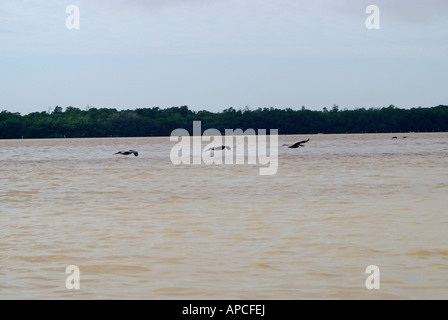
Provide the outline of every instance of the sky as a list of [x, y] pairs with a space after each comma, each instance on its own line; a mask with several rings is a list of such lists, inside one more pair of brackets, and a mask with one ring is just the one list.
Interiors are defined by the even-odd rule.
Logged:
[[[392, 104], [399, 108], [428, 107], [448, 103], [448, 1], [442, 0], [142, 0], [0, 0], [0, 109], [23, 114], [45, 111], [56, 106], [85, 108], [89, 107], [127, 109], [154, 107], [164, 108], [187, 105], [191, 109], [218, 112], [231, 107], [236, 109], [266, 107], [319, 110], [337, 105], [342, 109], [386, 107]], [[368, 5], [375, 5], [379, 11], [379, 29], [368, 29], [366, 23], [373, 12], [365, 12]], [[79, 9], [79, 28], [67, 28], [74, 23], [74, 12], [66, 10], [71, 5]]]

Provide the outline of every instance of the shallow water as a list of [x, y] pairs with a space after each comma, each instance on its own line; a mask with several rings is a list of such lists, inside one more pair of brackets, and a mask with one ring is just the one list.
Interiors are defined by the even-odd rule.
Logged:
[[[311, 137], [305, 148], [296, 149], [280, 148], [278, 173], [271, 176], [259, 176], [259, 165], [172, 165], [169, 152], [175, 143], [166, 138], [59, 139], [53, 140], [0, 140], [0, 298], [9, 299], [448, 299], [448, 133], [409, 133], [406, 138], [392, 139], [393, 134], [280, 136], [279, 145]], [[67, 265], [77, 265], [80, 270], [80, 290], [68, 290], [65, 286]], [[380, 270], [380, 290], [368, 290], [365, 285], [367, 265], [377, 265]], [[114, 151], [138, 149], [140, 157], [113, 156]]]

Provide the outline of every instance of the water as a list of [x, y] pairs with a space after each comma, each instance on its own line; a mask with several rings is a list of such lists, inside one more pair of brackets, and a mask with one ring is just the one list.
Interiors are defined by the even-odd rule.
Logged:
[[[312, 138], [305, 148], [295, 149], [280, 148], [278, 173], [272, 176], [259, 176], [259, 165], [172, 165], [169, 154], [174, 144], [167, 138], [26, 140], [0, 141], [0, 298], [5, 299], [448, 299], [448, 133], [412, 133], [406, 138], [391, 139], [392, 134], [279, 136], [279, 144]], [[67, 265], [77, 265], [80, 270], [80, 290], [68, 290], [65, 286]], [[380, 290], [368, 290], [365, 285], [367, 265], [377, 265], [380, 270]], [[140, 157], [112, 156], [117, 150], [138, 149]]]

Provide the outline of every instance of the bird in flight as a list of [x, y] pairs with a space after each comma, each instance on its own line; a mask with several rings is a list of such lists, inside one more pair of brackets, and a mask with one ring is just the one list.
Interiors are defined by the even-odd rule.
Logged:
[[218, 151], [226, 149], [228, 150], [232, 149], [228, 146], [220, 145], [222, 146], [212, 147], [206, 150], [204, 150], [204, 152], [209, 151], [210, 151], [210, 156], [213, 157], [214, 155], [214, 151]]
[[223, 146], [213, 147], [212, 147], [204, 151], [204, 152], [207, 151], [223, 150], [224, 149], [230, 150], [231, 148], [228, 146], [227, 146], [221, 145]]
[[295, 143], [291, 145], [285, 144], [283, 144], [283, 146], [287, 146], [289, 148], [295, 148], [304, 147], [304, 145], [303, 144], [308, 142], [311, 139], [307, 139], [307, 140], [300, 141]]
[[134, 150], [131, 150], [127, 151], [120, 151], [114, 154], [115, 155], [119, 154], [122, 155], [128, 155], [135, 154], [133, 155], [137, 157], [138, 156], [138, 152]]

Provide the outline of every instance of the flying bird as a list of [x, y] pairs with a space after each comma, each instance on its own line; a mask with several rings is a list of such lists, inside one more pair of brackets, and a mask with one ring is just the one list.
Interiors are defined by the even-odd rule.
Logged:
[[138, 152], [134, 150], [131, 150], [127, 151], [120, 151], [114, 154], [115, 155], [119, 154], [122, 155], [128, 155], [135, 154], [133, 155], [137, 157], [138, 156]]
[[310, 139], [306, 140], [305, 140], [297, 142], [291, 145], [285, 144], [283, 144], [283, 146], [287, 146], [289, 148], [295, 148], [304, 147], [304, 145], [303, 144], [308, 142]]
[[231, 148], [228, 146], [227, 146], [221, 145], [223, 146], [216, 147], [212, 147], [204, 151], [204, 152], [207, 151], [223, 150], [224, 149], [230, 150]]
[[221, 146], [216, 147], [212, 147], [206, 150], [204, 150], [204, 152], [209, 151], [210, 151], [210, 156], [213, 157], [214, 157], [214, 151], [218, 151], [226, 149], [228, 150], [232, 149], [228, 146], [221, 145]]

